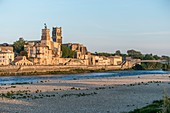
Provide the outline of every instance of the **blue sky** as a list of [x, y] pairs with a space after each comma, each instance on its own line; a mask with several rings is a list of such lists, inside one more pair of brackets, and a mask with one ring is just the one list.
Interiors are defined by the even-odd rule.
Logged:
[[98, 51], [99, 52], [115, 52], [116, 50], [120, 50], [125, 54], [127, 50], [132, 49], [138, 50], [144, 53], [150, 53], [162, 55], [170, 55], [170, 4], [170, 0], [0, 0], [0, 43], [6, 42], [11, 43], [14, 41], [18, 40], [19, 37], [23, 37], [27, 40], [39, 40], [41, 36], [41, 29], [45, 26], [42, 24], [46, 23], [51, 30], [53, 26], [61, 26], [63, 29], [63, 43], [71, 42], [76, 43], [81, 43], [87, 46], [88, 50], [92, 52]]

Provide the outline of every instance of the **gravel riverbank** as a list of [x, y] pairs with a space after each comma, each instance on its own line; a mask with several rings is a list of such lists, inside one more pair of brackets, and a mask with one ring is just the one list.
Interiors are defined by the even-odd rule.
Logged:
[[5, 113], [47, 113], [118, 113], [127, 112], [147, 105], [151, 103], [155, 100], [159, 100], [162, 99], [164, 92], [165, 87], [170, 95], [170, 81], [169, 74], [158, 74], [160, 75], [154, 74], [156, 75], [147, 75], [119, 77], [101, 78], [90, 79], [70, 80], [46, 80], [31, 84], [7, 85], [0, 86], [0, 92], [1, 96], [0, 101], [0, 112]]

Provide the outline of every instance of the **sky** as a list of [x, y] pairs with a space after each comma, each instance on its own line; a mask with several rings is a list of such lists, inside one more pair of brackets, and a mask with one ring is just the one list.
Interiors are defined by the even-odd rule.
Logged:
[[88, 47], [88, 51], [95, 52], [108, 52], [113, 53], [118, 50], [125, 54], [127, 50], [134, 49], [141, 52], [145, 54], [150, 53], [161, 55], [170, 55], [170, 0], [0, 0], [0, 43], [12, 43], [22, 37], [26, 40], [41, 40], [41, 29], [44, 28], [44, 23], [46, 23], [48, 27], [51, 31], [54, 26], [62, 27], [63, 33], [63, 43], [80, 43]]

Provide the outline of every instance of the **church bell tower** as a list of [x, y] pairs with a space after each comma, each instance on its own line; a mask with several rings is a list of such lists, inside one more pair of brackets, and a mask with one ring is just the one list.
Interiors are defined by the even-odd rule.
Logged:
[[41, 43], [42, 44], [49, 47], [50, 50], [51, 48], [51, 42], [52, 40], [50, 36], [50, 29], [48, 29], [46, 23], [44, 25], [44, 29], [42, 29]]
[[61, 45], [62, 47], [62, 28], [60, 27], [53, 27], [52, 36], [53, 42], [57, 43], [58, 52], [57, 52], [59, 56], [60, 58], [62, 54]]

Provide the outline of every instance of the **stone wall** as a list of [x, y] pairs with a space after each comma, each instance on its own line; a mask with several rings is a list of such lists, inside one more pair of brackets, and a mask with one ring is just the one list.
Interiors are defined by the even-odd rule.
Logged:
[[121, 66], [74, 66], [76, 65], [72, 66], [53, 66], [55, 65], [51, 66], [14, 66], [11, 65], [7, 66], [0, 66], [0, 72], [2, 73], [6, 72], [4, 73], [8, 72], [6, 73], [15, 72], [36, 72], [34, 71], [38, 72], [42, 72], [53, 71], [68, 71], [74, 69], [78, 69], [93, 70], [103, 69], [108, 70], [114, 70], [121, 69]]

